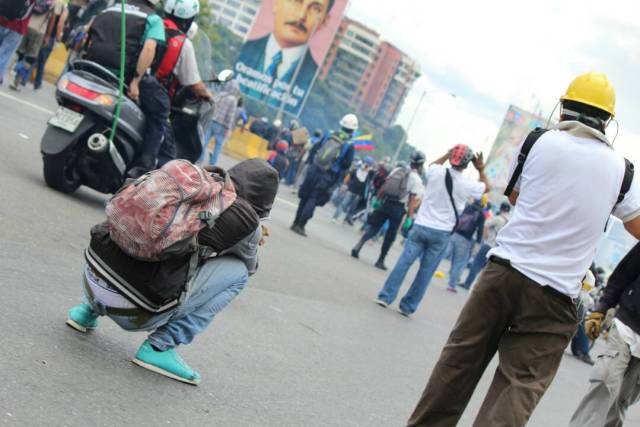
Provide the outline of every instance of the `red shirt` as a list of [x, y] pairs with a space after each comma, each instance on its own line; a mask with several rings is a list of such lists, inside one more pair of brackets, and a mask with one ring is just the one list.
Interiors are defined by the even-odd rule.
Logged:
[[[0, 15], [0, 26], [7, 28], [13, 31], [23, 35], [27, 33], [28, 29], [28, 25], [32, 14], [33, 8], [30, 8], [25, 18], [16, 20], [8, 20]], [[31, 4], [35, 3], [35, 0], [30, 0]]]

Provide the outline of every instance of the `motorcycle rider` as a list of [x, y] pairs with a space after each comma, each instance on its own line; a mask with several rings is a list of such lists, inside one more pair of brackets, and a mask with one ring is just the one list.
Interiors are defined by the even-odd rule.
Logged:
[[[171, 106], [178, 87], [188, 87], [197, 96], [209, 101], [213, 101], [213, 96], [201, 78], [198, 68], [194, 46], [191, 40], [197, 30], [194, 21], [199, 12], [199, 2], [195, 0], [166, 0], [164, 4], [164, 24], [166, 32], [166, 45], [160, 49], [159, 56], [161, 58], [154, 77], [167, 91]], [[175, 137], [171, 125], [165, 126], [164, 139], [156, 145], [150, 145], [146, 143], [139, 157], [157, 158], [157, 166], [160, 167], [176, 157]], [[142, 173], [147, 172], [141, 169]]]
[[[153, 169], [156, 163], [153, 153], [157, 152], [162, 141], [170, 110], [170, 103], [167, 91], [149, 71], [158, 59], [157, 48], [165, 44], [165, 30], [162, 18], [155, 12], [154, 8], [160, 0], [127, 0], [125, 5], [126, 23], [126, 30], [124, 70], [125, 81], [128, 85], [128, 95], [133, 101], [138, 101], [146, 117], [146, 126], [143, 146], [134, 160], [134, 165], [146, 170]], [[85, 46], [85, 59], [95, 62], [118, 74], [120, 67], [120, 47], [121, 5], [114, 5], [96, 16], [89, 29], [87, 42]]]

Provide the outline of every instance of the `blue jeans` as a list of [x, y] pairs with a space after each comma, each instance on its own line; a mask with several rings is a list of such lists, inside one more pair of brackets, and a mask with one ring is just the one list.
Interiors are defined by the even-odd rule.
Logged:
[[474, 242], [472, 239], [468, 239], [458, 233], [454, 233], [451, 237], [450, 241], [452, 246], [452, 251], [451, 268], [449, 276], [449, 287], [455, 289], [458, 284], [463, 271], [466, 267], [470, 257]]
[[590, 342], [585, 332], [584, 323], [580, 322], [577, 329], [576, 333], [572, 339], [571, 344], [571, 350], [574, 356], [580, 356], [589, 354], [589, 348]]
[[412, 283], [410, 288], [400, 302], [400, 310], [409, 314], [414, 313], [418, 307], [435, 272], [442, 258], [445, 249], [451, 235], [449, 231], [438, 230], [415, 224], [404, 246], [403, 251], [394, 268], [390, 274], [378, 296], [380, 300], [390, 304], [394, 301], [409, 269], [416, 259], [420, 259], [420, 266], [417, 274]]
[[226, 140], [225, 136], [227, 131], [225, 127], [218, 122], [212, 121], [209, 125], [205, 131], [204, 145], [201, 160], [204, 160], [206, 153], [208, 150], [208, 145], [211, 138], [215, 138], [215, 145], [213, 150], [209, 156], [209, 164], [215, 166], [221, 153]]
[[51, 37], [50, 41], [47, 46], [42, 46], [39, 51], [36, 63], [34, 65], [36, 68], [36, 73], [34, 83], [34, 89], [39, 89], [42, 85], [44, 75], [44, 71], [46, 63], [53, 49], [55, 42], [55, 37]]
[[[125, 330], [132, 331], [153, 331], [148, 338], [153, 346], [162, 351], [173, 348], [179, 345], [191, 343], [195, 336], [205, 330], [217, 314], [231, 302], [247, 284], [248, 274], [245, 264], [237, 258], [231, 257], [220, 257], [208, 261], [202, 266], [198, 270], [190, 283], [190, 288], [183, 302], [177, 307], [171, 311], [153, 316], [146, 320], [143, 325], [134, 322], [133, 318], [124, 316], [108, 315], [112, 320]], [[102, 312], [99, 307], [89, 301], [96, 313]]]
[[487, 254], [492, 247], [485, 243], [482, 244], [471, 265], [470, 266], [468, 275], [465, 281], [464, 286], [466, 289], [470, 289], [480, 271], [483, 269], [487, 262]]
[[4, 27], [0, 26], [0, 83], [2, 83], [9, 61], [19, 46], [22, 39], [23, 35]]
[[292, 186], [294, 185], [299, 165], [299, 160], [297, 159], [292, 159], [294, 160], [290, 160], [290, 163], [286, 171], [285, 176], [285, 180], [287, 185]]
[[335, 219], [339, 219], [340, 215], [346, 213], [345, 221], [349, 219], [353, 213], [353, 211], [357, 206], [360, 201], [360, 196], [347, 190], [347, 193], [340, 204], [339, 204], [333, 217]]

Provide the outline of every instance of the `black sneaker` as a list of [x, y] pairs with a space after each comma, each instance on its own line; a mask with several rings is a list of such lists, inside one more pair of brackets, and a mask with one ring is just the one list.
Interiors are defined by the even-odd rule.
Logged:
[[307, 237], [307, 235], [303, 227], [299, 225], [296, 225], [291, 228], [291, 229], [293, 232], [302, 236]]
[[379, 269], [385, 271], [387, 271], [387, 267], [385, 265], [383, 261], [379, 260], [375, 263], [375, 265], [374, 266]]
[[356, 249], [352, 249], [351, 252], [351, 256], [354, 258], [359, 259], [359, 253]]

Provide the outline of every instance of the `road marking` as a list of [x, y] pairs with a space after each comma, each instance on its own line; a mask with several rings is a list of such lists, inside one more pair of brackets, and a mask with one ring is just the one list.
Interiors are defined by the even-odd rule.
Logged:
[[7, 98], [25, 105], [30, 107], [41, 112], [43, 112], [52, 115], [54, 114], [54, 112], [45, 108], [44, 108], [32, 103], [2, 92], [0, 92], [0, 96]]
[[18, 137], [19, 136], [24, 139], [28, 140], [29, 138], [26, 134], [20, 133], [18, 133]]
[[280, 202], [296, 208], [298, 207], [298, 205], [285, 199], [278, 197], [276, 197], [276, 201], [277, 200]]

